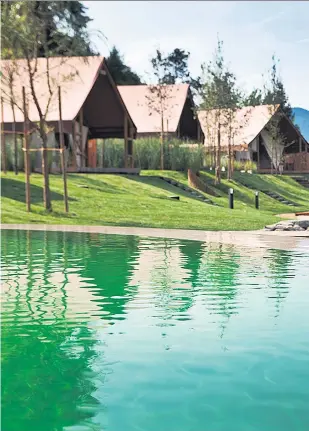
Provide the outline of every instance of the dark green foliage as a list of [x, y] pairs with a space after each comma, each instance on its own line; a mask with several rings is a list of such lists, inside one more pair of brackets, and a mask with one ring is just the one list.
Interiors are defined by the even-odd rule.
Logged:
[[278, 65], [279, 61], [273, 54], [272, 59], [273, 64], [269, 72], [269, 82], [265, 86], [265, 92], [263, 102], [265, 104], [271, 105], [275, 105], [279, 104], [281, 109], [292, 121], [294, 117], [293, 112], [286, 93], [282, 79], [278, 73]]
[[268, 72], [268, 76], [267, 80], [262, 89], [255, 88], [248, 96], [244, 97], [243, 102], [244, 106], [272, 105], [273, 106], [280, 105], [280, 109], [292, 120], [294, 119], [293, 111], [289, 102], [287, 94], [281, 77], [278, 72], [278, 68], [279, 60], [273, 54], [272, 59], [272, 64], [271, 68]]
[[[1, 53], [3, 58], [18, 58], [29, 57], [64, 56], [85, 56], [97, 54], [91, 45], [87, 28], [88, 23], [92, 20], [87, 15], [87, 8], [79, 1], [45, 1], [23, 2], [13, 2], [3, 1], [1, 19], [2, 32], [1, 36], [2, 48]], [[30, 40], [24, 37], [27, 32], [20, 31], [24, 26], [28, 26], [34, 38], [33, 30], [40, 37], [33, 45], [33, 53], [29, 48]]]
[[160, 50], [156, 50], [156, 56], [151, 59], [151, 62], [154, 69], [161, 68], [163, 71], [160, 84], [165, 84], [190, 83], [190, 76], [188, 68], [188, 60], [190, 53], [182, 49], [176, 48], [170, 53], [165, 56]]
[[139, 85], [143, 83], [140, 78], [136, 73], [132, 71], [130, 67], [125, 64], [123, 59], [118, 49], [114, 46], [111, 51], [107, 59], [106, 60], [109, 71], [114, 81], [118, 85]]
[[214, 54], [214, 60], [203, 66], [204, 75], [205, 77], [202, 86], [202, 98], [201, 109], [234, 109], [240, 105], [241, 94], [237, 87], [236, 78], [233, 72], [231, 72], [225, 63], [223, 53], [223, 42], [218, 39], [218, 44]]
[[263, 104], [263, 95], [261, 90], [259, 89], [254, 89], [249, 95], [244, 97], [243, 104], [245, 106], [258, 106]]
[[185, 83], [190, 84], [191, 88], [193, 94], [199, 94], [202, 88], [201, 77], [193, 78], [190, 74], [188, 66], [188, 61], [190, 56], [190, 52], [184, 50], [179, 48], [175, 48], [175, 49], [166, 55], [165, 55], [159, 50], [156, 51], [156, 55], [150, 60], [154, 71], [160, 70], [160, 75], [159, 77], [156, 75], [159, 84], [174, 84]]

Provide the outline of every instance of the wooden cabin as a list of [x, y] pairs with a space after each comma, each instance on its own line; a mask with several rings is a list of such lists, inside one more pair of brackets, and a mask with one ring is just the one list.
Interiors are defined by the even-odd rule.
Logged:
[[119, 91], [130, 114], [137, 128], [137, 137], [160, 136], [163, 124], [163, 135], [170, 137], [176, 137], [180, 139], [188, 139], [200, 142], [202, 133], [199, 120], [195, 114], [195, 108], [189, 84], [176, 84], [174, 85], [168, 85], [156, 86], [146, 85], [118, 86]]
[[[222, 154], [228, 154], [229, 144], [235, 160], [240, 161], [252, 161], [256, 163], [259, 172], [276, 172], [280, 170], [279, 167], [286, 172], [309, 172], [309, 145], [299, 130], [287, 116], [280, 110], [279, 106], [265, 105], [242, 108], [231, 114], [227, 110], [220, 113], [216, 110], [204, 111], [199, 111], [198, 115], [204, 134], [204, 145], [209, 151], [213, 151], [217, 147], [218, 137], [218, 125], [220, 122], [220, 132], [221, 150]], [[230, 116], [230, 121], [226, 120]]]
[[[62, 119], [68, 171], [79, 171], [96, 167], [96, 138], [124, 138], [124, 153], [125, 167], [133, 166], [133, 140], [136, 136], [136, 127], [109, 72], [104, 58], [100, 56], [91, 57], [55, 57], [47, 59], [43, 58], [32, 60], [31, 66], [34, 71], [34, 89], [40, 108], [46, 115], [46, 121], [49, 127], [48, 136], [48, 147], [53, 148], [59, 147], [59, 124], [60, 120], [59, 111], [58, 88], [61, 87], [62, 111]], [[8, 60], [1, 60], [2, 77], [2, 96], [3, 100], [1, 116], [4, 130], [4, 150], [9, 145], [13, 145], [13, 133], [23, 134], [25, 125], [22, 90], [24, 85], [25, 90], [29, 123], [29, 128], [31, 132], [30, 147], [34, 148], [43, 146], [35, 125], [41, 119], [30, 87], [27, 60], [21, 59], [12, 61]], [[41, 170], [41, 153], [37, 151], [35, 166], [37, 170]], [[13, 86], [9, 82], [9, 75], [13, 75]], [[57, 163], [52, 166], [55, 171], [60, 168]], [[12, 100], [14, 107], [14, 113], [12, 107]]]

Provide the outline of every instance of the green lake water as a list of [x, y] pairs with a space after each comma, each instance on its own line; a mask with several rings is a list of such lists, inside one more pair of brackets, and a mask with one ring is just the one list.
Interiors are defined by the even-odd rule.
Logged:
[[233, 246], [186, 241], [141, 238], [130, 236], [53, 232], [16, 231], [2, 230], [2, 431], [309, 431], [309, 254], [302, 251], [288, 251], [240, 248]]

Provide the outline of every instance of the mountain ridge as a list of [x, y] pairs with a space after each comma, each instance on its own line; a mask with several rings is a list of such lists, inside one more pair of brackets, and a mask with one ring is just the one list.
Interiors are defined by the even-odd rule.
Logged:
[[293, 109], [294, 117], [294, 121], [299, 127], [302, 134], [307, 141], [309, 141], [309, 110], [299, 107], [294, 107]]

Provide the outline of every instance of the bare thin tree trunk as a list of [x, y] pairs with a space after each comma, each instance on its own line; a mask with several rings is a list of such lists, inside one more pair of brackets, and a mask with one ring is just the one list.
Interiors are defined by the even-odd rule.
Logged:
[[65, 154], [64, 137], [63, 132], [62, 115], [61, 94], [61, 89], [59, 85], [58, 89], [59, 111], [59, 131], [60, 143], [61, 155], [61, 159], [63, 178], [64, 192], [64, 196], [65, 212], [68, 213], [69, 211], [68, 201], [67, 182], [66, 171]]
[[232, 162], [231, 147], [231, 143], [229, 138], [228, 149], [228, 180], [231, 180], [232, 178]]
[[221, 136], [220, 123], [219, 121], [218, 128], [218, 133], [217, 152], [216, 171], [215, 182], [216, 184], [220, 184], [221, 182]]
[[271, 147], [271, 174], [273, 174], [273, 142], [272, 140]]
[[228, 178], [229, 182], [231, 180], [233, 175], [232, 168], [232, 155], [231, 138], [232, 133], [231, 126], [231, 118], [230, 121], [229, 128], [228, 145]]
[[50, 195], [49, 180], [48, 155], [47, 146], [47, 142], [48, 138], [46, 133], [44, 129], [44, 122], [40, 120], [40, 134], [42, 141], [42, 167], [43, 183], [44, 181], [43, 188], [43, 194], [44, 206], [47, 211], [51, 211], [52, 207]]
[[12, 128], [14, 140], [14, 169], [16, 176], [18, 173], [18, 148], [17, 144], [16, 125], [16, 119], [14, 105], [13, 100], [11, 100], [11, 104], [13, 117], [13, 121]]
[[28, 118], [26, 101], [25, 92], [25, 87], [23, 87], [22, 90], [23, 101], [24, 121], [24, 163], [25, 169], [26, 185], [25, 189], [26, 195], [26, 203], [27, 211], [30, 212], [31, 208], [31, 202], [30, 204], [31, 199], [30, 190], [30, 173], [29, 152], [28, 130]]
[[160, 169], [163, 170], [164, 170], [164, 123], [163, 114], [161, 114], [161, 125], [160, 142]]
[[[44, 115], [41, 108], [35, 89], [34, 82], [34, 72], [31, 67], [30, 59], [27, 58], [28, 69], [29, 75], [29, 80], [31, 92], [32, 97], [38, 111], [40, 119], [39, 126], [39, 133], [42, 140], [42, 172], [44, 180], [43, 191], [44, 206], [46, 210], [51, 211], [52, 209], [51, 201], [50, 197], [49, 180], [48, 164], [47, 145], [47, 139], [48, 141], [47, 135], [45, 131], [45, 126]], [[36, 63], [37, 65], [37, 58]]]
[[2, 169], [5, 174], [6, 174], [7, 170], [6, 161], [6, 145], [5, 138], [4, 123], [4, 119], [3, 102], [3, 98], [1, 98], [1, 121], [2, 137], [1, 141], [2, 157]]

